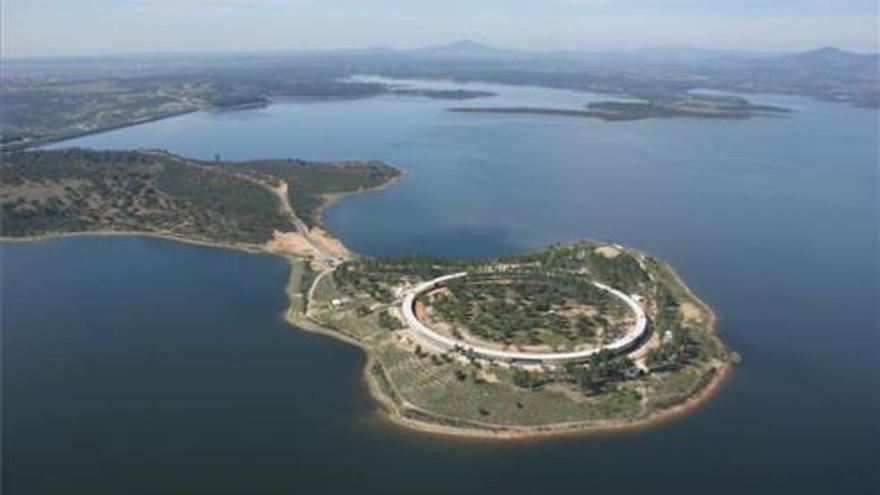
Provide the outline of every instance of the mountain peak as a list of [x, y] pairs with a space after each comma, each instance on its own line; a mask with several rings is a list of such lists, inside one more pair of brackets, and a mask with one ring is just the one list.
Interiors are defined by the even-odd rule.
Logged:
[[471, 39], [462, 39], [444, 45], [448, 48], [476, 49], [483, 49], [490, 48], [486, 45]]
[[849, 53], [845, 51], [833, 46], [826, 46], [805, 52], [805, 54], [817, 55], [826, 56], [832, 56], [845, 55]]
[[441, 52], [457, 52], [461, 53], [468, 52], [482, 52], [495, 51], [496, 49], [486, 45], [470, 39], [462, 39], [450, 43], [423, 48], [422, 50]]

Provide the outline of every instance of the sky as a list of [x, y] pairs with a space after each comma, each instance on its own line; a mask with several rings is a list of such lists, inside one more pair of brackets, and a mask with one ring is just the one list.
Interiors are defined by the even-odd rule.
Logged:
[[878, 0], [1, 0], [0, 5], [0, 54], [5, 57], [26, 57], [171, 52], [232, 51], [375, 47], [412, 48], [469, 39], [495, 46], [532, 49], [623, 50], [650, 47], [689, 46], [703, 48], [790, 52], [830, 46], [861, 52], [878, 52]]

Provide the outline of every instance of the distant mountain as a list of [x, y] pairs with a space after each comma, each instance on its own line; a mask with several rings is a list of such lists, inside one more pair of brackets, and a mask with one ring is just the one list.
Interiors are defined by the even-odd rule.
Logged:
[[828, 46], [804, 52], [789, 55], [789, 58], [795, 58], [806, 61], [817, 62], [830, 62], [834, 63], [842, 61], [848, 61], [861, 60], [867, 57], [876, 57], [876, 55], [866, 54], [861, 54], [845, 51], [835, 47]]
[[776, 61], [783, 64], [788, 65], [807, 67], [820, 67], [830, 70], [839, 69], [843, 70], [860, 69], [869, 69], [878, 62], [878, 54], [860, 54], [846, 51], [833, 47], [824, 47], [818, 49], [779, 57]]
[[625, 65], [646, 63], [653, 64], [700, 64], [728, 60], [755, 60], [772, 58], [781, 54], [777, 53], [736, 50], [707, 49], [682, 46], [656, 47], [626, 50], [593, 51], [586, 49], [552, 50], [531, 50], [494, 47], [472, 40], [461, 40], [451, 43], [409, 50], [389, 50], [383, 53], [396, 53], [420, 58], [458, 60], [473, 59], [509, 59], [560, 60], [592, 65]]
[[408, 54], [422, 57], [435, 58], [458, 59], [489, 58], [504, 58], [530, 56], [530, 52], [524, 50], [496, 48], [471, 40], [461, 40], [447, 44], [432, 46], [406, 51]]
[[760, 59], [733, 59], [724, 61], [723, 67], [762, 72], [767, 76], [784, 75], [788, 77], [823, 77], [872, 80], [876, 80], [880, 69], [880, 54], [863, 54], [845, 51], [834, 47], [824, 47], [818, 49], [796, 53], [786, 54]]
[[862, 54], [845, 51], [835, 47], [826, 47], [803, 52], [789, 53], [697, 48], [685, 46], [673, 46], [620, 50], [592, 51], [588, 49], [554, 50], [532, 50], [501, 48], [488, 45], [472, 40], [462, 40], [451, 43], [409, 50], [396, 50], [397, 53], [436, 58], [488, 58], [566, 59], [589, 63], [620, 64], [649, 62], [671, 64], [679, 64], [708, 63], [712, 64], [735, 63], [748, 63], [752, 61], [761, 61], [779, 63], [809, 64], [844, 67], [876, 62], [878, 54]]

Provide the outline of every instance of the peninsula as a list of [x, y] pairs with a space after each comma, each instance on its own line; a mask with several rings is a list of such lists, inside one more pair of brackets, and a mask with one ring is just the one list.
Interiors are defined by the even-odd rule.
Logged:
[[25, 240], [75, 233], [114, 233], [151, 235], [282, 255], [290, 261], [288, 322], [299, 328], [328, 335], [361, 347], [367, 356], [364, 372], [368, 387], [392, 421], [412, 428], [439, 433], [492, 438], [512, 438], [644, 426], [685, 412], [709, 397], [729, 371], [733, 358], [715, 333], [715, 316], [665, 264], [649, 255], [613, 244], [577, 242], [494, 259], [372, 258], [354, 255], [323, 227], [320, 210], [340, 195], [386, 186], [401, 175], [396, 169], [375, 161], [317, 163], [291, 159], [234, 162], [194, 160], [159, 150], [113, 151], [67, 150], [6, 153], [0, 166], [0, 223], [4, 240]]

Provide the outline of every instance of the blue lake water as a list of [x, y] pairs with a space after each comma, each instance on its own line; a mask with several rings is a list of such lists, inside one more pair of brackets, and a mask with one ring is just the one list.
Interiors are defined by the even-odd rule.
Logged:
[[[326, 212], [327, 223], [354, 250], [369, 255], [433, 254], [459, 256], [495, 255], [583, 237], [634, 245], [670, 262], [719, 315], [722, 338], [745, 357], [720, 394], [696, 413], [649, 431], [515, 443], [473, 442], [414, 434], [383, 424], [360, 381], [361, 354], [344, 344], [289, 329], [280, 321], [287, 269], [282, 260], [155, 240], [128, 238], [70, 238], [41, 243], [2, 245], [4, 432], [4, 486], [16, 493], [142, 492], [289, 493], [297, 491], [388, 493], [554, 493], [625, 492], [734, 493], [775, 491], [869, 493], [880, 486], [880, 326], [878, 322], [878, 113], [870, 110], [777, 95], [757, 95], [753, 100], [796, 108], [792, 117], [727, 121], [683, 119], [612, 123], [577, 118], [450, 113], [447, 101], [397, 97], [315, 102], [290, 101], [255, 110], [197, 113], [57, 144], [107, 148], [158, 147], [193, 157], [235, 159], [297, 157], [312, 159], [376, 158], [406, 170], [405, 178], [385, 190], [346, 199]], [[598, 96], [567, 91], [475, 84], [500, 92], [498, 97], [452, 104], [577, 107]]]

